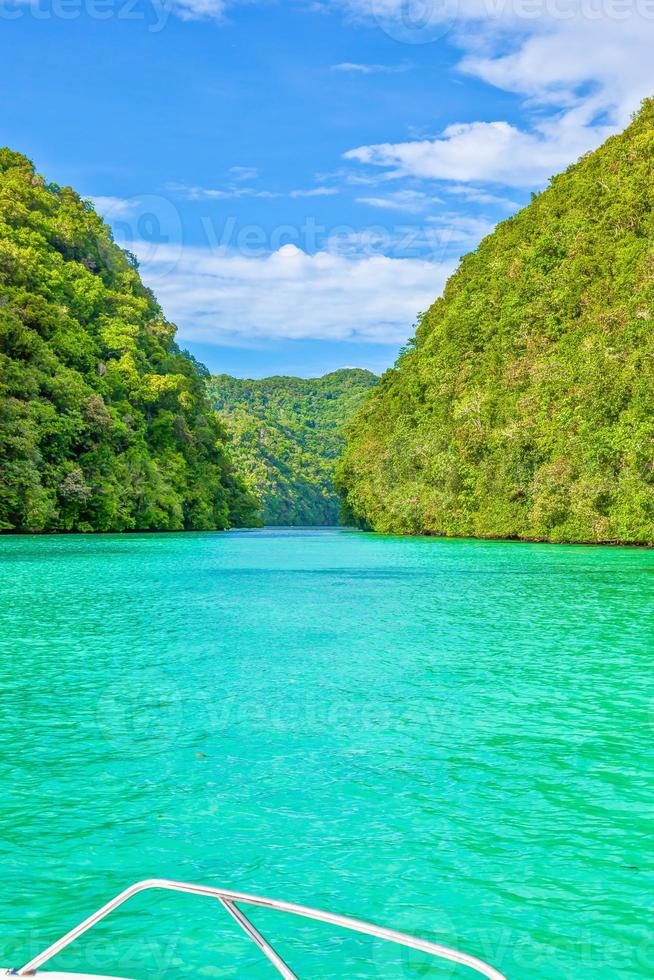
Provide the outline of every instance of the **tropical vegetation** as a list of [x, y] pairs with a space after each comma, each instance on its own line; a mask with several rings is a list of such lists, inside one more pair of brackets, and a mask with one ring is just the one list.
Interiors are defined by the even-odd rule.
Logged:
[[502, 224], [464, 259], [435, 304], [420, 318], [414, 338], [363, 404], [349, 428], [348, 445], [339, 468], [339, 485], [351, 517], [380, 531], [572, 541], [654, 543], [654, 101], [650, 100], [623, 134], [614, 137], [560, 175], [522, 211]]
[[340, 502], [334, 487], [335, 464], [344, 444], [342, 429], [377, 379], [371, 372], [358, 369], [342, 369], [318, 378], [272, 377], [261, 380], [240, 380], [224, 374], [212, 377], [209, 389], [211, 397], [232, 437], [234, 455], [241, 470], [248, 476], [252, 490], [263, 499], [263, 521], [269, 525], [335, 525], [340, 521]]
[[207, 372], [175, 344], [175, 327], [165, 319], [152, 293], [141, 282], [134, 257], [118, 248], [95, 209], [71, 189], [44, 182], [24, 156], [2, 148], [0, 160], [0, 529], [6, 531], [105, 531], [225, 528], [254, 521], [257, 504], [239, 476], [230, 457], [225, 430], [204, 391]]

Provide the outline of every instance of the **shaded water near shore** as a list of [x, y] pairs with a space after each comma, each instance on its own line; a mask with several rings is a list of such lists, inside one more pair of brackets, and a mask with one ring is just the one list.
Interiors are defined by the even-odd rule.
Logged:
[[[377, 536], [344, 530], [272, 530], [220, 534], [30, 537], [0, 539], [1, 827], [0, 960], [15, 967], [133, 880], [159, 875], [253, 891], [351, 914], [451, 944], [487, 959], [515, 980], [642, 978], [654, 975], [650, 924], [654, 884], [651, 835], [654, 716], [654, 551]], [[149, 893], [135, 899], [55, 961], [58, 966], [141, 978], [230, 977], [266, 978], [276, 975], [216, 903], [186, 896]], [[333, 929], [257, 911], [253, 917], [303, 978], [465, 977], [473, 974]]]

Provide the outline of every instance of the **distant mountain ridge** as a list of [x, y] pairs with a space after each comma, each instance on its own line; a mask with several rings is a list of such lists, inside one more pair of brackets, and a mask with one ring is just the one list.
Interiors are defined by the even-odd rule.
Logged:
[[340, 523], [340, 500], [334, 488], [335, 465], [344, 445], [343, 426], [353, 415], [361, 401], [378, 380], [370, 371], [353, 368], [344, 368], [319, 378], [309, 379], [279, 376], [258, 380], [244, 380], [225, 375], [212, 376], [208, 388], [210, 397], [232, 439], [232, 450], [240, 471], [245, 473], [251, 489], [262, 498], [264, 523], [270, 525], [332, 525]]
[[378, 531], [584, 542], [654, 543], [654, 101], [649, 99], [624, 133], [614, 137], [559, 176], [523, 210], [502, 224], [464, 259], [439, 298], [420, 320], [415, 339], [363, 404], [352, 424], [338, 479], [350, 515]]

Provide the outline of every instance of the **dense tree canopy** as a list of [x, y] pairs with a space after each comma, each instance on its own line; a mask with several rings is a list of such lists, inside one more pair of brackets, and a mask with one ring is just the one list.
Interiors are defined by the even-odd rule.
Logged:
[[205, 371], [176, 346], [174, 326], [166, 321], [152, 293], [141, 284], [134, 259], [115, 245], [108, 230], [91, 206], [69, 188], [45, 183], [25, 157], [2, 148], [0, 164], [0, 529], [21, 531], [221, 528], [251, 522], [256, 504], [235, 473], [227, 448], [225, 431], [205, 396]]
[[335, 462], [343, 447], [342, 426], [351, 417], [364, 396], [378, 379], [370, 372], [357, 369], [343, 369], [316, 379], [274, 377], [261, 380], [240, 380], [224, 375], [213, 377], [210, 388], [211, 396], [233, 438], [234, 452], [241, 468], [249, 474], [253, 490], [263, 498], [265, 523], [271, 525], [333, 525], [339, 523], [340, 505], [334, 486]]
[[654, 102], [648, 101], [630, 127], [559, 176], [526, 208], [503, 224], [463, 261], [441, 297], [419, 321], [416, 337], [360, 410], [351, 428], [338, 479], [349, 509], [359, 521], [383, 531], [587, 541], [654, 542]]

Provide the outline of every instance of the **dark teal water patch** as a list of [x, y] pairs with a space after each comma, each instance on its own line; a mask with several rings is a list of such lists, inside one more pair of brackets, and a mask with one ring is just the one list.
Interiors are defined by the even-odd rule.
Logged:
[[[132, 880], [162, 875], [258, 891], [361, 916], [436, 938], [487, 958], [514, 979], [641, 978], [654, 974], [649, 924], [654, 881], [652, 851], [654, 553], [634, 550], [381, 537], [346, 531], [269, 531], [219, 534], [4, 538], [0, 540], [0, 631], [2, 960], [16, 965]], [[141, 978], [272, 976], [217, 905], [182, 896], [140, 896], [59, 959], [60, 966]], [[302, 977], [443, 977], [467, 974], [321, 927], [260, 913], [258, 918]]]

